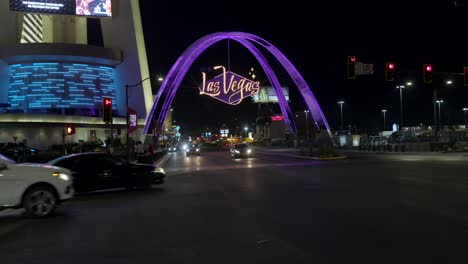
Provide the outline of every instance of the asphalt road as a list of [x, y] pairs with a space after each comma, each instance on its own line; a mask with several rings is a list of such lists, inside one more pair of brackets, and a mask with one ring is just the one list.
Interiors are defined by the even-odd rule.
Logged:
[[59, 208], [55, 216], [37, 220], [24, 218], [20, 210], [0, 212], [0, 264], [21, 263], [113, 263], [380, 263], [468, 263], [468, 157], [460, 155], [435, 156], [415, 155], [369, 155], [353, 154], [347, 160], [319, 161], [288, 157], [279, 152], [257, 153], [250, 159], [232, 160], [226, 152], [210, 152], [198, 157], [186, 157], [177, 152], [163, 165], [168, 174], [167, 184], [146, 191], [126, 191], [120, 190], [79, 195], [74, 200]]

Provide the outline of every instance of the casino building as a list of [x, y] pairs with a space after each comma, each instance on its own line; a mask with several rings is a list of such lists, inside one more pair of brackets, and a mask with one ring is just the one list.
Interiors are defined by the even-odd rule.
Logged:
[[[14, 136], [18, 142], [26, 141], [29, 146], [41, 148], [54, 144], [61, 144], [65, 126], [75, 126], [76, 133], [65, 137], [65, 142], [90, 141], [99, 138], [103, 140], [111, 134], [110, 125], [103, 123], [102, 101], [104, 97], [112, 98], [112, 106], [114, 135], [120, 130], [122, 143], [126, 141], [126, 84], [135, 84], [150, 76], [148, 66], [138, 0], [113, 0], [112, 5], [112, 17], [91, 17], [27, 11], [25, 12], [11, 11], [10, 1], [2, 0], [0, 6], [0, 143], [13, 141]], [[151, 78], [128, 90], [128, 106], [137, 112], [139, 127], [144, 125], [145, 119], [152, 106], [153, 100]], [[37, 2], [71, 2], [63, 0], [36, 0]], [[141, 137], [141, 132], [133, 132], [132, 137]]]

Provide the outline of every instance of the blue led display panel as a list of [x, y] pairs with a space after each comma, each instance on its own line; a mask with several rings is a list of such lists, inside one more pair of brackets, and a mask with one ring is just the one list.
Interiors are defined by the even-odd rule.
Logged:
[[[102, 110], [102, 97], [109, 97], [116, 101], [114, 78], [114, 69], [110, 67], [94, 65], [67, 63], [29, 63], [27, 64], [14, 64], [9, 66], [10, 70], [10, 85], [8, 93], [8, 101], [11, 105], [10, 110], [21, 110], [25, 111], [39, 109], [86, 109], [91, 116]], [[115, 111], [118, 107], [114, 104], [113, 108]]]

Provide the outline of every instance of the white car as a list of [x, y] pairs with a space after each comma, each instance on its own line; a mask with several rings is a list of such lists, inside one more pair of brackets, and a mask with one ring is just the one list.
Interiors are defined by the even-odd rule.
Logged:
[[74, 194], [73, 181], [70, 170], [59, 167], [47, 165], [30, 163], [18, 163], [0, 154], [0, 210], [11, 208], [24, 208], [28, 216], [35, 217], [40, 217], [52, 214], [58, 204], [65, 200], [72, 198]]

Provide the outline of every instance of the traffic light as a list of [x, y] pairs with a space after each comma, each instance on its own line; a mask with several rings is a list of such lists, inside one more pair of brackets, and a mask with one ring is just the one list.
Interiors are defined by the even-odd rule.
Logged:
[[103, 98], [103, 122], [107, 123], [111, 123], [112, 119], [112, 98], [104, 97]]
[[464, 67], [464, 85], [467, 86], [468, 86], [468, 67]]
[[395, 79], [395, 64], [391, 62], [387, 63], [386, 64], [386, 81], [394, 81]]
[[71, 135], [75, 134], [75, 127], [73, 126], [67, 126], [65, 129], [65, 134], [67, 135]]
[[432, 65], [430, 64], [424, 64], [423, 67], [423, 79], [424, 83], [432, 83], [432, 78], [433, 74], [432, 69]]
[[356, 65], [356, 57], [354, 56], [348, 56], [348, 62], [347, 66], [348, 70], [348, 79], [356, 79], [356, 75], [355, 71]]

